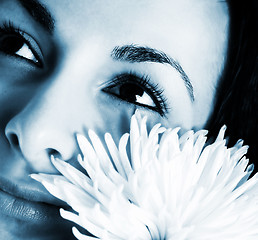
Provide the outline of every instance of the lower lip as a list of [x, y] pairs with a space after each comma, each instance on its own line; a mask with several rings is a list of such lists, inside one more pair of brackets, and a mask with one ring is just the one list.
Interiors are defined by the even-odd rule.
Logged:
[[40, 224], [46, 223], [51, 224], [49, 223], [54, 223], [59, 216], [60, 219], [59, 212], [59, 208], [55, 206], [44, 203], [30, 201], [16, 197], [3, 191], [0, 188], [0, 212], [5, 215], [16, 219], [28, 222], [32, 222], [35, 224], [39, 223]]

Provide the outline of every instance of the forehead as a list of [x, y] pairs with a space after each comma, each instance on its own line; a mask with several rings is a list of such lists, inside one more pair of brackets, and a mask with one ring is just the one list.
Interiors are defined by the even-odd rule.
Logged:
[[81, 12], [85, 17], [98, 14], [113, 17], [122, 15], [128, 17], [133, 13], [136, 16], [152, 14], [154, 14], [153, 17], [157, 16], [162, 17], [158, 14], [168, 14], [172, 17], [176, 17], [181, 16], [187, 17], [186, 13], [192, 13], [203, 14], [205, 11], [208, 17], [215, 14], [222, 10], [224, 5], [226, 1], [214, 0], [158, 0], [160, 1], [152, 0], [108, 0], [110, 1], [102, 0], [98, 0], [94, 1], [90, 0], [57, 0], [53, 1], [49, 0], [37, 0], [40, 2], [48, 6], [57, 12], [67, 13], [67, 17], [76, 13], [76, 16], [79, 17]]
[[224, 20], [221, 16], [227, 15], [226, 1], [212, 0], [131, 0], [98, 0], [94, 1], [90, 0], [40, 0], [41, 3], [47, 7], [55, 19], [57, 27], [61, 28], [62, 30], [69, 29], [70, 33], [76, 29], [72, 27], [80, 27], [81, 34], [85, 31], [98, 31], [116, 33], [123, 29], [127, 31], [127, 38], [130, 31], [137, 32], [141, 32], [145, 27], [145, 32], [166, 33], [169, 31], [172, 34], [179, 32], [180, 29], [184, 28], [190, 31], [196, 27], [200, 28], [204, 25], [215, 28], [220, 25], [219, 22]]

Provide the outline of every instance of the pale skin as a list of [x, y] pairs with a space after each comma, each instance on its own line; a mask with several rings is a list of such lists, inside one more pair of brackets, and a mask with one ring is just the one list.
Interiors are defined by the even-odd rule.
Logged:
[[[47, 194], [40, 185], [29, 177], [32, 172], [57, 173], [48, 158], [52, 153], [67, 161], [74, 162], [78, 151], [74, 133], [82, 133], [91, 128], [100, 134], [110, 132], [116, 140], [129, 128], [128, 122], [136, 108], [149, 117], [150, 125], [160, 122], [167, 127], [181, 126], [183, 134], [184, 130], [204, 128], [212, 111], [216, 88], [224, 66], [228, 40], [229, 15], [226, 2], [199, 0], [163, 0], [159, 1], [135, 0], [128, 1], [112, 0], [108, 1], [100, 0], [95, 1], [81, 0], [40, 0], [52, 16], [55, 25], [51, 33], [32, 17], [24, 7], [16, 0], [1, 0], [0, 5], [0, 24], [11, 22], [22, 31], [29, 44], [23, 45], [16, 52], [5, 54], [1, 48], [1, 34], [0, 39], [0, 144], [1, 148], [0, 161], [0, 176], [17, 184], [21, 184], [29, 189], [36, 189]], [[63, 239], [70, 231], [70, 225], [63, 222], [56, 216], [52, 218], [57, 220], [50, 224], [30, 221], [8, 215], [0, 205], [0, 231], [8, 239]], [[136, 53], [143, 49], [157, 53], [154, 58], [140, 60], [139, 57], [131, 61], [125, 58], [115, 59], [115, 47], [121, 48], [127, 46]], [[120, 96], [122, 87], [126, 91], [133, 86], [144, 91], [133, 101]], [[173, 63], [157, 61], [158, 57], [164, 53]], [[142, 82], [137, 82], [141, 77], [148, 80], [148, 84], [143, 86]], [[147, 88], [158, 85], [157, 89], [152, 91]], [[115, 79], [115, 86], [110, 87], [110, 82]], [[8, 35], [5, 31], [2, 35], [2, 39]], [[58, 213], [57, 209], [50, 217]]]

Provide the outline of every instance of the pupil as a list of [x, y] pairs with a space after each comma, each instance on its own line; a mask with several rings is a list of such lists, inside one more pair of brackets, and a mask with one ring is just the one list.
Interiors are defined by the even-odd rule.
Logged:
[[14, 54], [21, 49], [24, 44], [24, 40], [23, 39], [16, 36], [9, 36], [2, 39], [0, 39], [0, 50], [8, 54]]
[[129, 83], [125, 84], [123, 84], [120, 88], [120, 96], [121, 98], [130, 102], [135, 102], [136, 100], [136, 95], [141, 96], [144, 94], [144, 90], [135, 84]]

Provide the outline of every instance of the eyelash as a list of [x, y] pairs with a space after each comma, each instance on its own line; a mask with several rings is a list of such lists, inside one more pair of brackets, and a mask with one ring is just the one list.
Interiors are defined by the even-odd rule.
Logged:
[[[101, 90], [116, 97], [116, 98], [120, 98], [117, 94], [111, 93], [108, 90], [118, 86], [123, 86], [121, 85], [129, 83], [135, 84], [142, 88], [150, 97], [154, 103], [155, 103], [156, 107], [154, 107], [139, 103], [134, 103], [127, 101], [128, 102], [137, 105], [141, 107], [147, 108], [154, 111], [159, 113], [162, 117], [164, 117], [168, 111], [167, 103], [167, 99], [165, 97], [163, 93], [164, 90], [158, 85], [160, 84], [152, 84], [149, 76], [147, 75], [139, 76], [135, 73], [131, 72], [127, 73], [123, 73], [115, 77], [105, 85], [107, 85]], [[125, 101], [127, 100], [122, 99]]]
[[[24, 42], [29, 48], [37, 60], [37, 62], [35, 62], [29, 59], [25, 58], [21, 56], [15, 55], [14, 56], [18, 58], [22, 58], [22, 59], [34, 64], [38, 67], [42, 67], [42, 61], [41, 61], [39, 56], [36, 51], [35, 51], [31, 45], [30, 41], [27, 40], [24, 36], [26, 33], [18, 27], [14, 25], [11, 21], [7, 22], [4, 22], [0, 28], [0, 38], [2, 34], [3, 35], [13, 35], [23, 40]], [[6, 53], [4, 51], [2, 52], [6, 54], [9, 55], [11, 54]]]
[[8, 21], [4, 22], [0, 28], [1, 29], [1, 33], [12, 33], [21, 34], [23, 31], [18, 27], [14, 26], [14, 23], [10, 21], [6, 22]]

